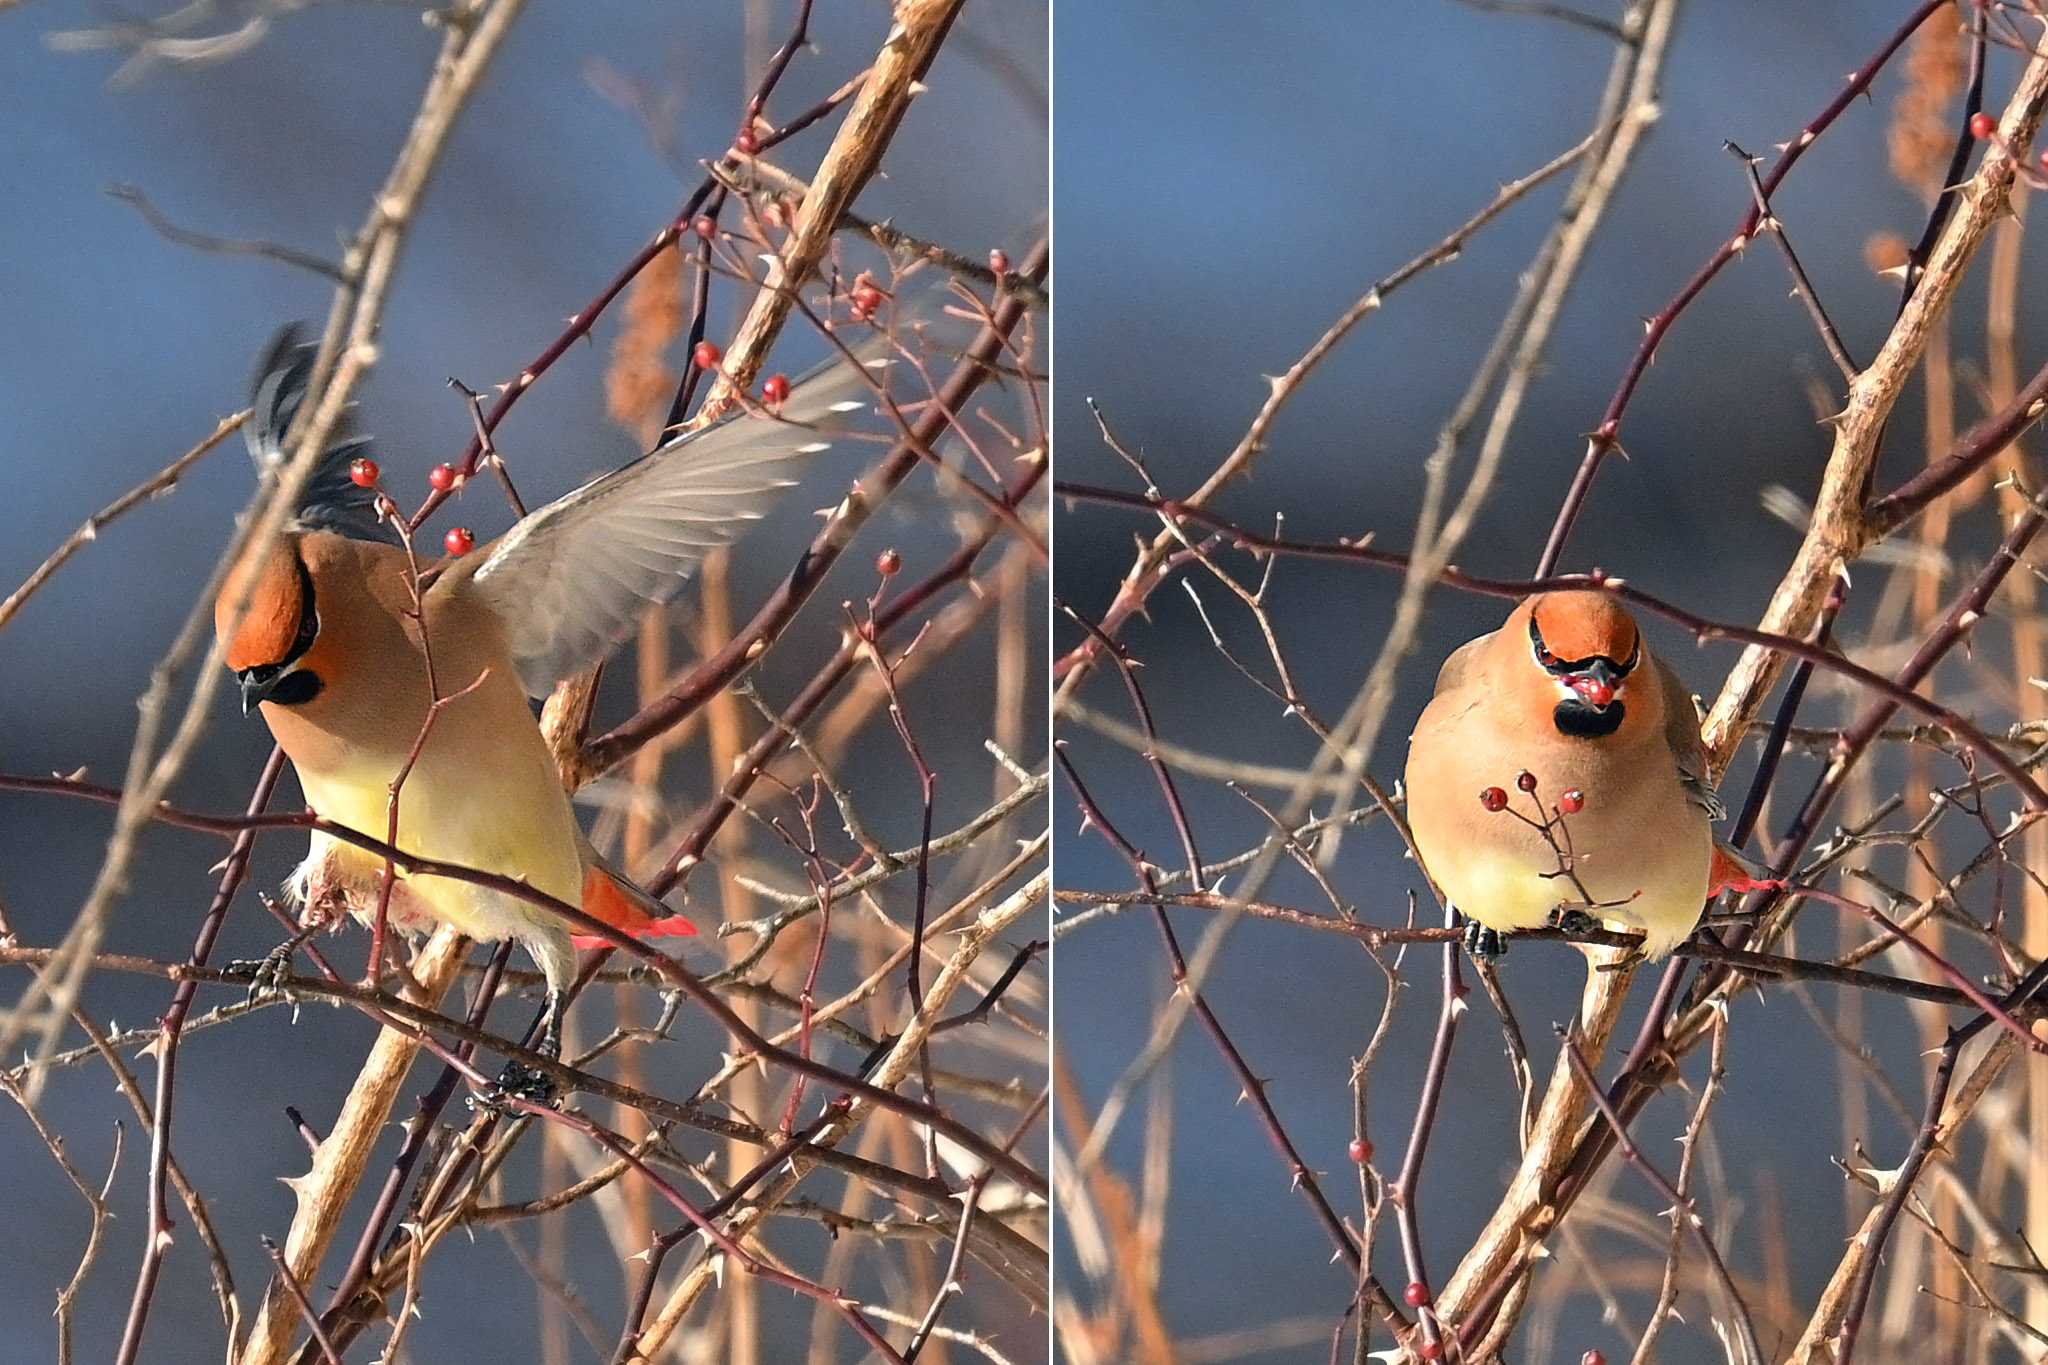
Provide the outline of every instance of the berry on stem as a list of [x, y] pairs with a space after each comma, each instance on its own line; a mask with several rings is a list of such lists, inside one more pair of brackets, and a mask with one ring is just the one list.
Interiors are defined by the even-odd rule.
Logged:
[[447, 531], [444, 537], [444, 546], [450, 555], [459, 557], [473, 551], [475, 543], [473, 534], [468, 528], [456, 527]]
[[870, 283], [860, 283], [851, 293], [852, 306], [859, 315], [871, 315], [881, 307], [885, 296], [878, 287]]
[[694, 219], [692, 226], [693, 230], [700, 239], [709, 240], [716, 235], [716, 222], [707, 215], [701, 215]]
[[1582, 1356], [1580, 1365], [1607, 1365], [1607, 1360], [1604, 1353], [1597, 1349], [1588, 1349]]
[[1580, 813], [1583, 809], [1585, 804], [1585, 797], [1583, 791], [1576, 789], [1569, 789], [1560, 796], [1559, 807], [1564, 814], [1573, 815]]
[[1997, 130], [1996, 120], [1988, 113], [1981, 111], [1971, 116], [1969, 126], [1972, 136], [1980, 140], [1990, 139]]
[[706, 339], [697, 343], [692, 352], [693, 362], [698, 369], [709, 370], [716, 368], [722, 358], [722, 350], [718, 345]]
[[1373, 1154], [1373, 1147], [1369, 1140], [1361, 1138], [1354, 1138], [1349, 1144], [1348, 1151], [1350, 1158], [1354, 1163], [1362, 1165], [1370, 1161]]
[[431, 488], [438, 492], [450, 492], [458, 482], [457, 472], [451, 464], [443, 463], [435, 466], [429, 473], [428, 480]]
[[791, 385], [787, 376], [779, 372], [770, 376], [763, 384], [762, 392], [764, 401], [772, 407], [778, 406], [787, 400], [791, 391]]
[[1532, 772], [1525, 770], [1518, 774], [1516, 785], [1523, 793], [1533, 793], [1538, 785], [1538, 780]]
[[379, 480], [381, 471], [377, 463], [373, 460], [366, 458], [358, 458], [351, 461], [349, 473], [351, 481], [359, 487], [368, 488], [375, 486]]
[[1419, 1308], [1426, 1306], [1430, 1301], [1431, 1296], [1428, 1287], [1420, 1281], [1408, 1283], [1404, 1291], [1404, 1300], [1410, 1307]]
[[1504, 810], [1508, 803], [1507, 793], [1499, 786], [1484, 788], [1479, 795], [1480, 802], [1487, 811], [1497, 813]]
[[885, 578], [892, 577], [902, 569], [902, 559], [899, 552], [892, 547], [884, 550], [878, 555], [876, 563], [877, 572]]
[[1440, 1342], [1423, 1342], [1418, 1348], [1417, 1353], [1419, 1358], [1426, 1361], [1433, 1361], [1440, 1360], [1443, 1355], [1443, 1348]]

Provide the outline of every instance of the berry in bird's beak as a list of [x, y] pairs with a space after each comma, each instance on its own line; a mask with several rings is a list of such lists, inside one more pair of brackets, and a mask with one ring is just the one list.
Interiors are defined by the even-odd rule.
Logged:
[[1616, 688], [1608, 681], [1594, 673], [1579, 673], [1567, 676], [1563, 681], [1588, 705], [1602, 710], [1613, 702]]

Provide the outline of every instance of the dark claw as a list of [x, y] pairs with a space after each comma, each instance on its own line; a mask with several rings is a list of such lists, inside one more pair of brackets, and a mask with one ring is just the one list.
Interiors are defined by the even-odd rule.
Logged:
[[488, 1108], [509, 1112], [513, 1107], [511, 1100], [522, 1100], [548, 1107], [555, 1105], [558, 1094], [554, 1081], [545, 1074], [527, 1067], [516, 1061], [509, 1061], [491, 1087], [469, 1098], [470, 1109]]
[[1585, 910], [1574, 907], [1560, 907], [1552, 911], [1549, 922], [1552, 927], [1571, 935], [1581, 935], [1589, 933], [1602, 927], [1600, 921]]
[[251, 1004], [289, 995], [283, 983], [289, 978], [291, 962], [298, 943], [294, 940], [278, 946], [263, 958], [252, 960], [233, 960], [224, 965], [223, 973], [232, 979], [247, 979], [249, 983], [246, 999]]
[[1464, 933], [1464, 945], [1468, 953], [1477, 961], [1494, 961], [1506, 955], [1507, 942], [1504, 936], [1476, 921], [1467, 919]]

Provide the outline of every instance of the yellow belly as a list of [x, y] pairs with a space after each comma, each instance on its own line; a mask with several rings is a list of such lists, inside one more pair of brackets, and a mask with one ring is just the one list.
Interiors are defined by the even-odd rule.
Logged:
[[[402, 789], [397, 846], [420, 857], [515, 878], [573, 905], [580, 904], [582, 877], [572, 813], [559, 789], [491, 794], [488, 768], [471, 769], [459, 786], [448, 782], [446, 772], [414, 771]], [[554, 920], [543, 908], [475, 883], [436, 876], [410, 874], [399, 868], [410, 893], [430, 913], [472, 937], [487, 940], [505, 937], [522, 924]], [[335, 822], [382, 840], [390, 827], [386, 781], [300, 775], [312, 808]], [[327, 854], [334, 875], [349, 883], [373, 883], [382, 877], [383, 857], [354, 845], [339, 842]]]

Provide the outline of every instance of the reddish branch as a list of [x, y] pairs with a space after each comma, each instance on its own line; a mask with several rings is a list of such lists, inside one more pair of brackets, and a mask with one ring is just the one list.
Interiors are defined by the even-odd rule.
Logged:
[[[136, 1358], [165, 1255], [172, 1241], [167, 1189], [179, 1043], [199, 982], [190, 978], [180, 981], [160, 1023], [147, 1194], [147, 1221], [143, 1254], [119, 1353], [120, 1359]], [[206, 966], [228, 909], [246, 877], [257, 831], [247, 828], [235, 836], [213, 898], [205, 912], [187, 962], [192, 967]], [[248, 816], [258, 816], [269, 803], [284, 766], [283, 750], [273, 747], [248, 806]]]
[[[795, 568], [742, 631], [725, 646], [691, 670], [673, 689], [609, 732], [590, 742], [582, 751], [579, 776], [593, 776], [610, 770], [658, 735], [674, 726], [743, 674], [774, 643], [822, 581], [861, 525], [921, 461], [920, 451], [940, 442], [951, 424], [950, 414], [961, 411], [997, 366], [1008, 337], [1028, 311], [1023, 298], [1005, 294], [963, 360], [912, 429], [851, 494], [800, 556]], [[1049, 259], [1049, 246], [1041, 241], [1023, 270], [1027, 278], [1043, 279]], [[1023, 496], [1013, 490], [1007, 500], [1013, 509]]]
[[[777, 1046], [740, 1018], [725, 1001], [672, 957], [610, 925], [515, 878], [420, 857], [310, 812], [236, 817], [204, 815], [161, 804], [148, 814], [158, 822], [217, 835], [239, 836], [246, 831], [316, 830], [380, 856], [392, 858], [413, 877], [437, 876], [466, 882], [508, 894], [563, 918], [580, 933], [594, 936], [650, 965], [663, 982], [682, 991], [708, 1013], [745, 1049], [769, 1062], [849, 1090], [869, 1102], [934, 1127], [981, 1158], [1001, 1166], [1009, 1177], [1037, 1193], [1045, 1192], [1044, 1177], [975, 1130], [930, 1105], [869, 1084], [836, 1069]], [[123, 795], [116, 789], [66, 779], [0, 774], [0, 790], [66, 795], [117, 806]]]
[[[1758, 229], [1764, 210], [1753, 202], [1734, 230], [1668, 304], [1647, 323], [1645, 332], [1599, 422], [1588, 438], [1587, 448], [1557, 516], [1535, 570], [1536, 578], [1552, 576], [1594, 479], [1608, 455], [1620, 448], [1619, 434], [1626, 410], [1662, 339], [1685, 310], [1730, 261], [1746, 248]], [[1788, 144], [1761, 183], [1761, 202], [1768, 202], [1805, 152], [1870, 85], [1879, 72], [1924, 22], [1950, 6], [1951, 0], [1924, 0], [1863, 67], [1852, 74], [1842, 91]]]
[[[1902, 684], [1855, 663], [1818, 643], [1710, 619], [1639, 589], [1623, 579], [1598, 571], [1521, 580], [1491, 578], [1448, 567], [1438, 578], [1443, 585], [1479, 594], [1517, 600], [1534, 593], [1568, 589], [1590, 589], [1607, 592], [1686, 628], [1700, 642], [1719, 640], [1758, 646], [1826, 668], [1946, 728], [2010, 780], [2035, 811], [2048, 811], [2048, 796], [2017, 760], [1962, 716]], [[1409, 557], [1359, 541], [1313, 542], [1260, 533], [1202, 509], [1173, 501], [1056, 480], [1055, 496], [1142, 510], [1176, 521], [1193, 521], [1224, 533], [1242, 549], [1406, 570]], [[2014, 528], [2030, 524], [2038, 529], [2038, 510], [2032, 508]], [[1975, 616], [1959, 622], [1958, 629], [1966, 632], [1981, 615], [1981, 603]], [[2001, 545], [2000, 558], [2016, 553]]]
[[[1152, 864], [1109, 820], [1094, 801], [1062, 745], [1056, 743], [1054, 755], [1084, 814], [1083, 830], [1092, 826], [1132, 865], [1161, 936], [1175, 990], [1185, 998], [1222, 1055], [1289, 1170], [1293, 1187], [1300, 1190], [1341, 1256], [1365, 1277], [1366, 1292], [1377, 1310], [1400, 1335], [1408, 1329], [1407, 1322], [1377, 1279], [1366, 1272], [1358, 1243], [1336, 1215], [1313, 1173], [1297, 1150], [1266, 1095], [1264, 1082], [1253, 1072], [1198, 988], [1191, 983], [1185, 958], [1159, 892]], [[1084, 627], [1119, 672], [1148, 740], [1156, 740], [1150, 709], [1125, 650], [1091, 621], [1068, 608], [1068, 615]], [[1169, 771], [1154, 753], [1146, 757], [1158, 781], [1186, 854], [1190, 883], [1199, 890], [1205, 883], [1190, 824]]]

